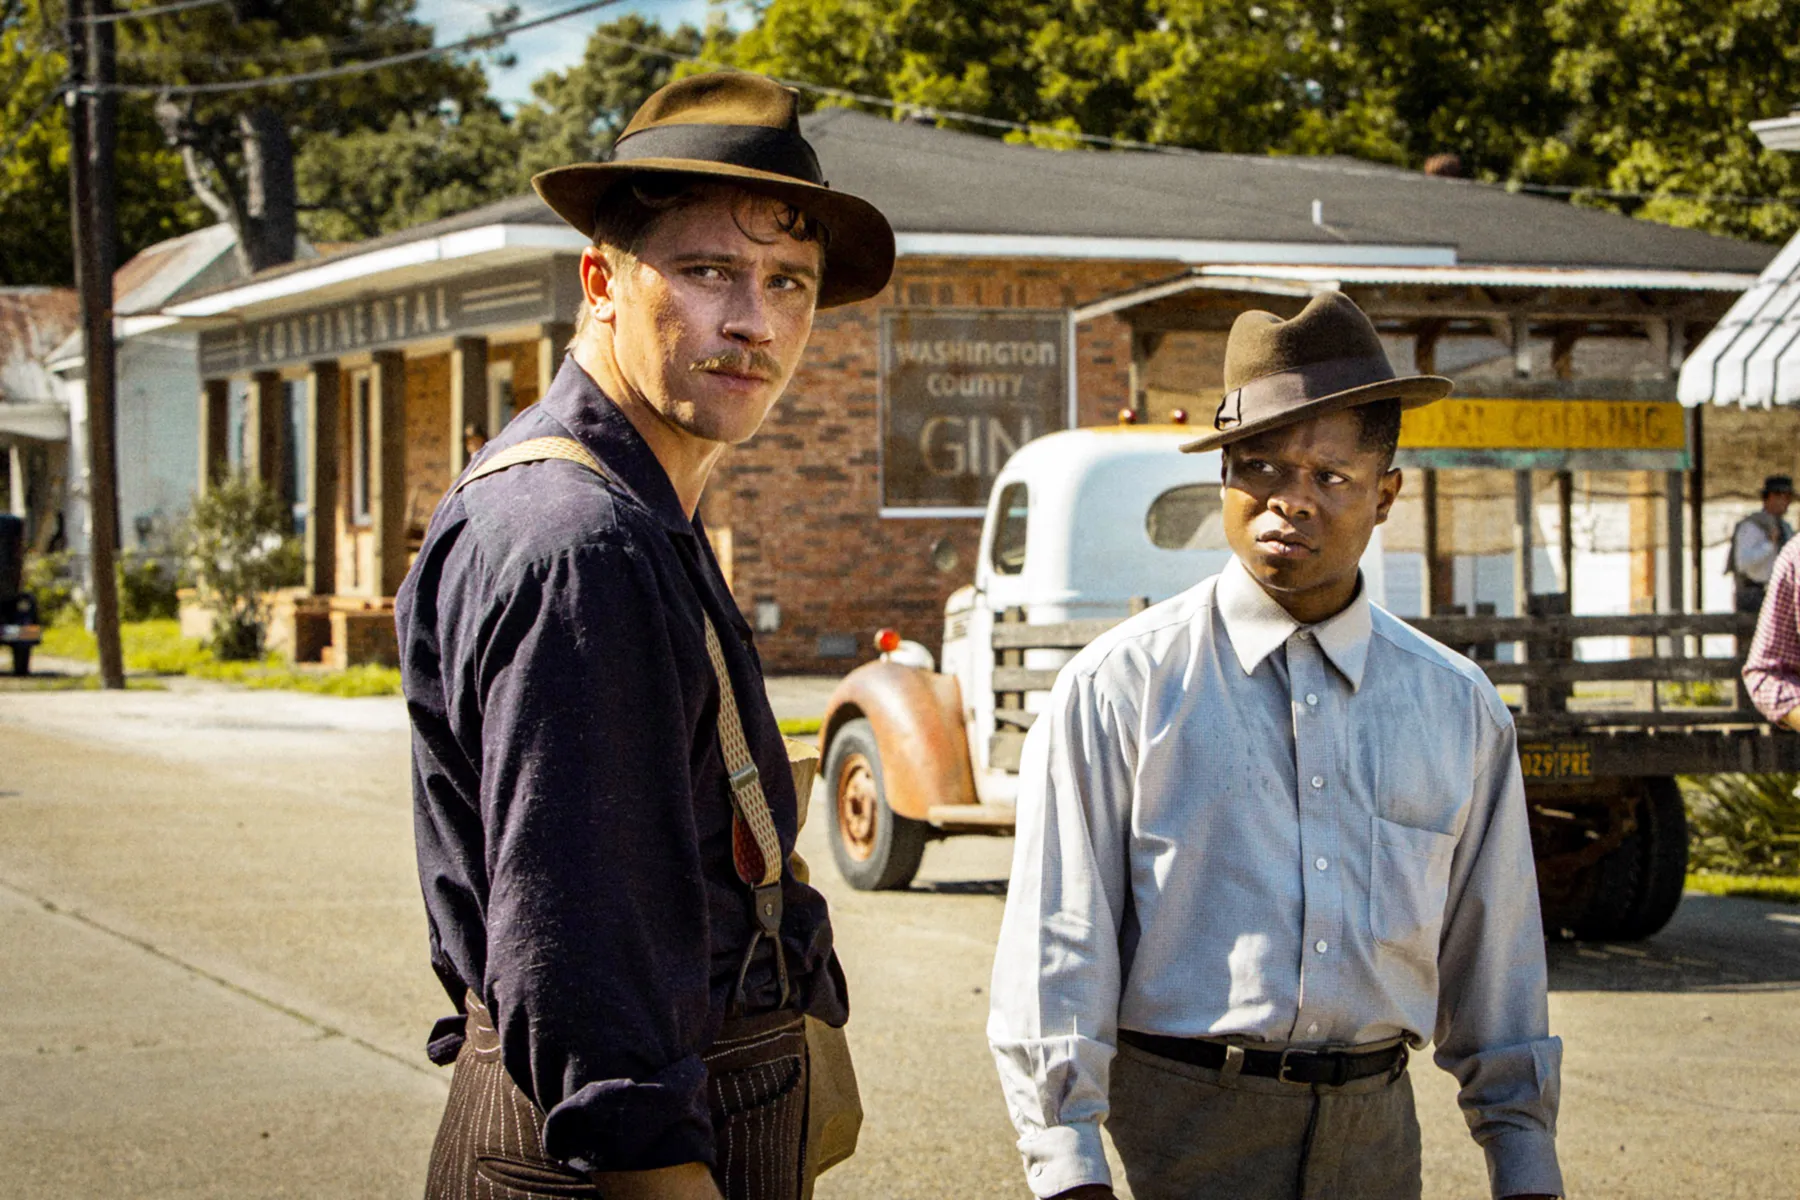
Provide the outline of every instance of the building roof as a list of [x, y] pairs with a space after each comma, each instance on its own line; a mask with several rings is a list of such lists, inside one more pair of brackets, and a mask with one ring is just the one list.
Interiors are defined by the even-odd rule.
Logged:
[[1690, 407], [1708, 402], [1762, 408], [1800, 404], [1800, 238], [1797, 234], [1742, 295], [1684, 363], [1679, 382], [1679, 398]]
[[[1773, 247], [1675, 228], [1473, 182], [1338, 157], [1289, 157], [1136, 151], [1051, 151], [839, 108], [812, 113], [801, 121], [833, 186], [866, 197], [889, 215], [903, 255], [1116, 258], [1201, 263], [1534, 267], [1752, 275], [1770, 262]], [[202, 317], [284, 303], [283, 297], [392, 271], [449, 270], [452, 258], [578, 251], [583, 239], [530, 193], [259, 273], [250, 283], [190, 292], [171, 312]], [[518, 231], [497, 241], [466, 235], [495, 230]]]
[[230, 224], [221, 223], [154, 244], [137, 254], [114, 273], [114, 309], [117, 316], [156, 311], [185, 291], [234, 282], [244, 276], [236, 264], [236, 256], [229, 253], [237, 242]]
[[74, 288], [0, 288], [0, 403], [32, 404], [57, 402], [47, 362], [53, 350], [79, 328], [79, 300]]

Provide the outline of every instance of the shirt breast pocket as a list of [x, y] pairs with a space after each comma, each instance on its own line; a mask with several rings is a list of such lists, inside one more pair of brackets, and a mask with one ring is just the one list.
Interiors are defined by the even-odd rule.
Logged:
[[1446, 907], [1451, 864], [1457, 840], [1454, 836], [1373, 817], [1370, 886], [1370, 928], [1377, 943], [1390, 950], [1426, 962], [1434, 962]]

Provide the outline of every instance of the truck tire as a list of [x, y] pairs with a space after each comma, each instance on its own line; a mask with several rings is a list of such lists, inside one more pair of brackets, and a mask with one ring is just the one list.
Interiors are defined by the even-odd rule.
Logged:
[[1671, 919], [1680, 900], [1685, 881], [1688, 848], [1685, 813], [1678, 787], [1671, 777], [1648, 777], [1631, 781], [1640, 789], [1635, 808], [1637, 827], [1619, 846], [1590, 869], [1592, 874], [1582, 911], [1572, 927], [1576, 937], [1586, 940], [1627, 941], [1644, 939], [1661, 930]]
[[854, 888], [864, 891], [902, 889], [911, 883], [919, 867], [929, 832], [927, 824], [896, 815], [885, 801], [880, 753], [871, 723], [864, 717], [846, 721], [833, 735], [826, 755], [825, 780], [833, 805], [833, 819], [830, 829], [831, 851], [840, 874]]
[[11, 645], [13, 673], [16, 676], [25, 676], [30, 674], [31, 645]]

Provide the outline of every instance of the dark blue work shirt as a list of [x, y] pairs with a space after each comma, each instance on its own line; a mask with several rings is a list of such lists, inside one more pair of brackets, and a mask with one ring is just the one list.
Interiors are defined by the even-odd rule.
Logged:
[[[754, 927], [748, 891], [733, 869], [730, 794], [717, 729], [720, 693], [705, 650], [704, 616], [716, 623], [753, 755], [786, 852], [792, 849], [798, 814], [784, 745], [764, 692], [759, 661], [698, 520], [689, 521], [653, 452], [592, 379], [569, 358], [541, 402], [516, 418], [485, 453], [540, 436], [576, 437], [606, 466], [610, 483], [570, 461], [524, 463], [474, 482], [442, 503], [395, 604], [405, 692], [412, 724], [415, 829], [433, 965], [460, 1013], [472, 987], [497, 1018], [507, 1072], [547, 1113], [545, 1150], [582, 1170], [641, 1170], [715, 1159], [701, 1053], [719, 1034]], [[782, 940], [801, 1008], [837, 1026], [848, 1016], [824, 898], [787, 872]], [[747, 981], [748, 1012], [777, 1008], [780, 991], [770, 942], [764, 939]], [[433, 1030], [433, 1061], [448, 1062], [462, 1045], [460, 1017]]]

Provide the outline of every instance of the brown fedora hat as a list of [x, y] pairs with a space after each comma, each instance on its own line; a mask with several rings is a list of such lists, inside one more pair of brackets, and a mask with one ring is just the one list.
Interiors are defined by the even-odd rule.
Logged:
[[567, 223], [592, 238], [596, 209], [612, 186], [633, 174], [654, 173], [704, 176], [785, 201], [824, 225], [830, 235], [817, 306], [822, 309], [859, 301], [879, 293], [887, 284], [895, 259], [894, 235], [886, 218], [868, 201], [831, 189], [799, 128], [797, 92], [763, 76], [735, 71], [718, 71], [683, 78], [660, 89], [646, 100], [616, 141], [609, 161], [568, 165], [540, 173], [531, 180], [540, 198]]
[[1405, 408], [1421, 407], [1446, 397], [1453, 386], [1449, 379], [1434, 375], [1396, 376], [1370, 319], [1347, 297], [1335, 290], [1315, 296], [1297, 316], [1288, 321], [1266, 311], [1252, 310], [1238, 315], [1228, 337], [1224, 369], [1225, 394], [1213, 421], [1214, 432], [1181, 447], [1185, 453], [1211, 450], [1260, 433], [1350, 407], [1394, 397]]

